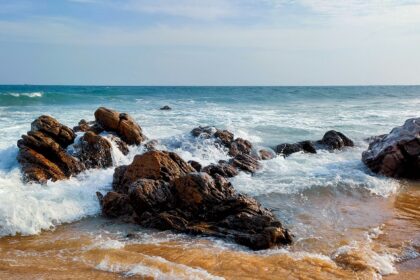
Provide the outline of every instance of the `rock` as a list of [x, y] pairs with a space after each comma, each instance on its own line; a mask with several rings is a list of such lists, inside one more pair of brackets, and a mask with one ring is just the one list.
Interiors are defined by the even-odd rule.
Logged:
[[261, 149], [260, 151], [259, 149], [259, 155], [262, 160], [269, 160], [275, 158], [276, 156], [274, 152], [270, 150], [265, 149]]
[[370, 143], [368, 150], [362, 153], [362, 160], [367, 166], [371, 170], [376, 173], [386, 176], [398, 178], [420, 179], [420, 118], [413, 118], [405, 121], [404, 125], [395, 128], [387, 135], [378, 137]]
[[217, 164], [211, 164], [201, 169], [203, 170], [200, 171], [207, 173], [213, 177], [217, 174], [223, 177], [228, 178], [236, 176], [239, 174], [238, 170], [232, 165], [227, 162], [223, 161], [221, 161]]
[[125, 193], [127, 192], [130, 185], [139, 179], [143, 179], [162, 180], [168, 182], [179, 176], [196, 171], [189, 164], [184, 161], [175, 153], [163, 151], [150, 151], [140, 155], [136, 155], [130, 165], [117, 168], [114, 173], [113, 190]]
[[166, 105], [162, 107], [161, 106], [160, 110], [171, 110], [172, 108], [167, 105]]
[[100, 197], [97, 192], [97, 194], [101, 204], [103, 214], [108, 217], [113, 218], [124, 216], [131, 216], [134, 212], [129, 199], [128, 195], [110, 191], [104, 197]]
[[252, 143], [249, 141], [241, 138], [237, 138], [232, 142], [230, 143], [229, 148], [229, 155], [233, 157], [234, 157], [240, 154], [250, 155], [252, 150]]
[[302, 151], [308, 153], [316, 153], [316, 149], [315, 146], [312, 141], [302, 141], [297, 143], [291, 144], [287, 143], [281, 144], [276, 147], [276, 153], [281, 154], [286, 157], [294, 153]]
[[254, 199], [237, 193], [229, 182], [217, 173], [211, 176], [206, 173], [199, 173], [173, 153], [158, 151], [152, 151], [135, 157], [132, 164], [115, 168], [113, 187], [116, 192], [110, 192], [105, 197], [97, 196], [101, 202], [103, 214], [108, 217], [133, 216], [132, 211], [135, 211], [135, 221], [142, 226], [164, 230], [171, 230], [179, 232], [227, 238], [256, 250], [269, 248], [277, 245], [288, 244], [292, 241], [291, 235], [274, 216], [271, 212], [264, 208]]
[[199, 137], [208, 138], [213, 137], [218, 130], [214, 127], [208, 126], [204, 127], [200, 126], [196, 128], [194, 128], [191, 132], [191, 134], [195, 137]]
[[158, 145], [158, 140], [152, 139], [154, 140], [151, 140], [144, 144], [144, 148], [145, 146], [146, 151], [150, 151], [157, 150], [156, 146]]
[[138, 145], [147, 138], [142, 134], [142, 129], [128, 114], [124, 113], [120, 113], [116, 111], [102, 107], [99, 107], [95, 112], [95, 118], [97, 123], [105, 130], [110, 132], [114, 132], [125, 142], [130, 145]]
[[232, 166], [238, 168], [243, 171], [247, 172], [254, 173], [261, 168], [261, 166], [257, 159], [249, 155], [245, 154], [239, 154], [231, 160], [230, 163]]
[[82, 137], [78, 146], [79, 149], [77, 157], [83, 162], [86, 168], [105, 168], [112, 167], [113, 163], [111, 151], [111, 145], [109, 141], [103, 137], [96, 134], [88, 130]]
[[118, 136], [111, 134], [111, 140], [114, 141], [117, 147], [122, 153], [124, 155], [128, 155], [129, 151], [129, 149], [127, 143], [121, 140]]
[[316, 143], [318, 143], [327, 147], [327, 149], [333, 150], [338, 149], [340, 149], [347, 146], [349, 147], [353, 147], [354, 145], [353, 141], [340, 132], [338, 132], [334, 130], [331, 130], [326, 132], [321, 140]]
[[93, 121], [91, 121], [87, 122], [87, 121], [83, 119], [79, 121], [78, 126], [73, 127], [73, 131], [76, 132], [85, 132], [90, 131], [96, 134], [99, 134], [103, 132], [104, 130], [97, 122]]
[[55, 141], [62, 147], [65, 148], [74, 142], [76, 135], [71, 129], [66, 126], [61, 124], [55, 119], [49, 116], [43, 115], [34, 120], [31, 124], [31, 131], [34, 132], [40, 131], [41, 132]]
[[18, 141], [17, 144], [19, 151], [17, 159], [20, 164], [26, 181], [33, 181], [43, 183], [50, 179], [54, 181], [64, 179], [77, 174], [85, 169], [84, 164], [74, 157], [68, 154], [65, 148], [72, 143], [75, 138], [74, 132], [69, 128], [61, 124], [52, 117], [45, 116], [41, 116], [32, 123], [31, 130]]
[[198, 172], [200, 172], [202, 168], [202, 166], [199, 162], [192, 160], [188, 161], [188, 163]]
[[214, 137], [216, 137], [222, 144], [222, 145], [226, 146], [230, 146], [231, 143], [234, 139], [234, 134], [231, 132], [227, 130], [220, 130], [216, 129], [218, 130], [214, 133]]
[[141, 214], [147, 211], [155, 213], [159, 212], [163, 210], [168, 210], [175, 206], [174, 205], [173, 196], [171, 192], [170, 185], [168, 182], [156, 180], [146, 179], [140, 179], [135, 182], [131, 184], [128, 191], [131, 203], [134, 208], [136, 212]]

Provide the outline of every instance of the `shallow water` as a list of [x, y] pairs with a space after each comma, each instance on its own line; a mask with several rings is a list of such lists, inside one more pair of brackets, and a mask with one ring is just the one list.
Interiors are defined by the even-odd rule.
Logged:
[[[419, 270], [420, 242], [420, 184], [394, 180], [372, 175], [360, 161], [361, 153], [367, 146], [363, 139], [370, 136], [385, 133], [408, 118], [417, 116], [420, 103], [420, 87], [281, 87], [277, 88], [239, 87], [70, 87], [0, 86], [0, 236], [0, 278], [23, 279], [43, 278], [48, 279], [89, 278], [113, 279], [121, 277], [169, 279], [217, 279], [221, 277], [228, 279], [342, 279], [374, 279], [388, 274], [391, 279], [398, 270], [405, 279], [415, 279], [415, 272]], [[160, 148], [175, 151], [186, 160], [194, 159], [206, 164], [228, 157], [225, 150], [214, 147], [210, 141], [193, 139], [188, 132], [197, 125], [213, 125], [233, 131], [236, 136], [247, 138], [259, 147], [271, 147], [279, 143], [321, 138], [328, 129], [337, 129], [355, 140], [356, 147], [334, 152], [321, 152], [315, 155], [295, 154], [285, 159], [280, 157], [264, 162], [262, 170], [252, 176], [242, 173], [231, 181], [237, 190], [253, 196], [277, 215], [295, 235], [295, 243], [290, 247], [254, 252], [226, 241], [153, 231], [101, 218], [95, 191], [109, 191], [114, 169], [88, 171], [70, 180], [40, 185], [22, 183], [16, 159], [17, 150], [15, 143], [30, 127], [30, 122], [41, 114], [48, 114], [73, 127], [82, 118], [92, 120], [95, 108], [105, 106], [130, 113], [139, 122], [147, 136], [160, 140]], [[126, 164], [143, 149], [133, 147], [126, 158], [114, 150], [114, 165]], [[157, 110], [164, 105], [172, 106], [172, 111]], [[127, 238], [127, 233], [137, 233], [135, 238]]]

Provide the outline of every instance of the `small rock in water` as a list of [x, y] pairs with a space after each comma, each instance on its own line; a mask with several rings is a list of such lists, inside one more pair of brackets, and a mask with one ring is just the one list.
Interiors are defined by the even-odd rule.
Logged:
[[172, 108], [170, 106], [166, 105], [162, 107], [161, 106], [160, 110], [172, 110]]
[[396, 128], [392, 129], [390, 133], [386, 135], [382, 135], [373, 139], [368, 148], [368, 150], [363, 152], [362, 156], [362, 160], [371, 171], [383, 175], [397, 178], [420, 179], [420, 118], [413, 118], [405, 121], [404, 125]]

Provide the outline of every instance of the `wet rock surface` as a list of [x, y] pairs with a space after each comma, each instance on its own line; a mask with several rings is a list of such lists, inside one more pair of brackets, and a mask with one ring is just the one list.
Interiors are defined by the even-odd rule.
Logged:
[[31, 123], [31, 130], [18, 141], [17, 144], [19, 151], [17, 159], [21, 166], [24, 176], [24, 180], [44, 183], [50, 179], [54, 181], [68, 178], [79, 173], [85, 169], [84, 164], [76, 158], [67, 153], [66, 148], [73, 143], [75, 136], [74, 132], [69, 128], [61, 124], [54, 118], [47, 116], [41, 116]]
[[82, 161], [87, 169], [96, 168], [107, 168], [113, 165], [111, 149], [112, 149], [110, 142], [105, 138], [90, 131], [88, 131], [81, 137], [79, 145], [78, 144], [79, 149], [77, 157]]
[[[203, 172], [197, 172], [187, 163], [170, 152], [152, 151], [136, 157], [131, 165], [119, 167], [115, 170], [113, 186], [114, 191], [109, 193], [101, 199], [102, 203], [103, 214], [109, 217], [135, 215], [137, 223], [145, 227], [195, 234], [227, 238], [256, 250], [269, 248], [278, 245], [289, 244], [292, 240], [291, 235], [274, 216], [271, 212], [264, 208], [255, 200], [247, 196], [236, 193], [232, 185], [223, 177], [217, 173], [212, 176]], [[134, 213], [127, 213], [131, 208]], [[130, 204], [124, 208], [124, 203]], [[146, 165], [153, 168], [145, 168]]]
[[109, 109], [104, 107], [100, 107], [94, 112], [96, 122], [105, 130], [110, 132], [114, 132], [125, 142], [130, 145], [139, 145], [147, 138], [143, 135], [141, 127], [137, 124], [131, 116], [125, 113], [120, 113], [114, 110]]
[[281, 154], [285, 157], [297, 152], [314, 153], [313, 154], [317, 153], [317, 150], [337, 150], [341, 149], [345, 147], [354, 147], [354, 142], [342, 133], [334, 130], [330, 130], [325, 133], [322, 139], [317, 141], [313, 141], [307, 140], [295, 143], [284, 143], [276, 146], [275, 150], [277, 154]]
[[386, 176], [398, 178], [420, 179], [420, 118], [414, 118], [412, 119], [408, 119], [402, 126], [392, 129], [389, 134], [372, 138], [372, 139], [367, 151], [363, 152], [362, 156], [362, 160], [371, 171]]
[[161, 106], [160, 110], [172, 110], [172, 108], [170, 106], [166, 105], [162, 107]]

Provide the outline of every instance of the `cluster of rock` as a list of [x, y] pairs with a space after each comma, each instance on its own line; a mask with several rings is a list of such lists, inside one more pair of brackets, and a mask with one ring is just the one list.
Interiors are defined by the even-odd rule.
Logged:
[[371, 171], [383, 175], [397, 178], [420, 179], [420, 118], [413, 118], [405, 121], [404, 125], [392, 129], [389, 134], [377, 136], [370, 139], [370, 143], [367, 151], [363, 152], [362, 156], [362, 160]]
[[[80, 121], [78, 126], [72, 129], [60, 123], [55, 119], [49, 116], [41, 116], [31, 123], [31, 130], [18, 141], [19, 152], [17, 159], [21, 166], [26, 181], [32, 181], [44, 183], [48, 180], [56, 181], [68, 178], [90, 168], [104, 168], [112, 166], [111, 143], [105, 138], [99, 134], [105, 131], [109, 132], [115, 140], [119, 148], [124, 154], [128, 154], [128, 149], [127, 144], [140, 144], [145, 138], [142, 133], [140, 126], [135, 123], [131, 117], [126, 114], [101, 107], [95, 111], [95, 121], [89, 123], [83, 120]], [[76, 134], [77, 130], [85, 132], [78, 142], [75, 144]], [[68, 149], [71, 144], [73, 152]]]
[[[95, 113], [95, 121], [88, 122], [82, 119], [77, 126], [71, 129], [49, 116], [41, 116], [32, 123], [31, 130], [18, 141], [19, 152], [18, 157], [26, 180], [40, 182], [65, 179], [91, 168], [104, 168], [112, 166], [111, 142], [100, 134], [105, 131], [113, 137], [119, 148], [124, 154], [128, 154], [128, 145], [138, 145], [143, 143], [148, 152], [136, 156], [130, 165], [120, 166], [115, 169], [111, 191], [104, 196], [98, 192], [103, 214], [108, 217], [119, 218], [140, 224], [145, 227], [195, 234], [227, 238], [254, 249], [265, 249], [277, 245], [288, 244], [292, 241], [291, 234], [282, 225], [271, 212], [263, 207], [254, 199], [236, 192], [226, 178], [237, 175], [239, 170], [254, 172], [260, 167], [258, 160], [262, 158], [253, 151], [252, 144], [248, 141], [240, 138], [234, 139], [232, 132], [219, 130], [202, 128], [193, 130], [194, 136], [207, 137], [214, 137], [223, 145], [228, 148], [232, 159], [202, 168], [198, 162], [187, 163], [175, 153], [155, 150], [156, 140], [144, 143], [145, 137], [140, 126], [127, 114], [101, 107]], [[77, 142], [76, 132], [85, 132]]]
[[326, 150], [334, 150], [341, 149], [344, 147], [354, 147], [354, 142], [342, 133], [334, 130], [331, 130], [326, 132], [321, 140], [316, 141], [312, 141], [308, 140], [295, 143], [292, 144], [288, 143], [284, 143], [276, 146], [275, 150], [277, 154], [280, 154], [286, 157], [294, 153], [298, 152], [313, 153], [317, 153], [317, 150], [321, 149]]
[[[353, 141], [340, 132], [330, 130], [318, 141], [304, 141], [292, 144], [285, 143], [277, 146], [275, 151], [265, 150], [256, 150], [250, 141], [240, 138], [235, 138], [233, 133], [213, 127], [197, 127], [190, 132], [193, 136], [207, 139], [212, 138], [215, 144], [227, 150], [232, 158], [202, 167], [200, 163], [194, 161], [186, 162], [175, 153], [156, 150], [157, 140], [152, 140], [146, 143], [141, 127], [127, 114], [101, 107], [95, 111], [95, 121], [81, 120], [77, 126], [71, 129], [50, 116], [41, 116], [31, 123], [31, 130], [18, 141], [19, 153], [17, 157], [26, 180], [44, 183], [48, 180], [62, 180], [90, 168], [105, 168], [113, 166], [111, 137], [123, 154], [128, 154], [128, 145], [144, 145], [146, 153], [135, 156], [131, 164], [117, 167], [114, 172], [112, 190], [104, 196], [98, 193], [103, 215], [137, 223], [145, 227], [195, 234], [227, 238], [256, 250], [291, 243], [292, 239], [291, 234], [271, 212], [260, 205], [255, 199], [236, 192], [227, 178], [235, 176], [241, 171], [255, 173], [261, 166], [259, 161], [274, 158], [276, 152], [285, 156], [301, 151], [315, 154], [318, 148], [332, 150], [354, 145]], [[407, 120], [403, 126], [393, 129], [391, 133], [373, 138], [368, 150], [363, 153], [363, 162], [374, 172], [393, 177], [420, 178], [420, 118]], [[101, 133], [107, 132], [106, 139]], [[78, 137], [76, 132], [84, 133]]]
[[131, 165], [116, 167], [112, 186], [114, 190], [103, 197], [98, 192], [104, 215], [111, 217], [120, 217], [134, 221], [143, 226], [165, 230], [227, 238], [256, 250], [269, 248], [276, 245], [287, 244], [291, 243], [292, 239], [290, 234], [274, 216], [271, 212], [264, 208], [254, 199], [244, 195], [236, 193], [232, 185], [222, 176], [216, 173], [212, 176], [204, 172], [197, 172], [191, 165], [184, 161], [175, 153], [163, 151], [150, 151], [140, 155], [136, 155]]
[[251, 173], [254, 173], [261, 168], [261, 164], [257, 161], [271, 159], [275, 157], [275, 153], [268, 150], [262, 150], [256, 151], [251, 142], [242, 138], [235, 138], [233, 133], [227, 130], [221, 130], [214, 127], [197, 127], [192, 130], [191, 133], [194, 137], [199, 137], [207, 139], [210, 138], [215, 138], [215, 144], [223, 147], [227, 149], [229, 155], [233, 158], [227, 161], [221, 160], [217, 164], [213, 164], [203, 167], [195, 162], [189, 162], [195, 167], [197, 171], [202, 171], [212, 175], [218, 174], [224, 177], [233, 177], [238, 174], [239, 170]]

